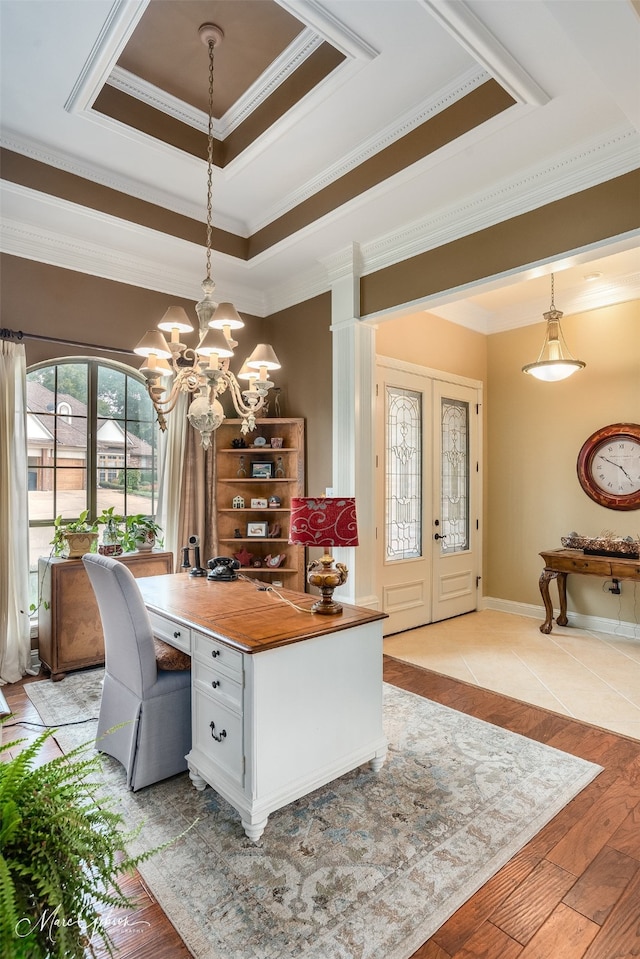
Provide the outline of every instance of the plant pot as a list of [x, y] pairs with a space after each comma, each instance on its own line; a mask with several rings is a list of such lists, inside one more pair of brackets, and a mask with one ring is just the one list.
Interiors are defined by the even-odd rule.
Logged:
[[135, 546], [138, 551], [151, 551], [154, 547], [156, 543], [156, 534], [151, 531], [136, 533], [135, 542]]
[[63, 536], [68, 545], [67, 558], [80, 558], [86, 553], [91, 552], [98, 538], [98, 532], [64, 532]]

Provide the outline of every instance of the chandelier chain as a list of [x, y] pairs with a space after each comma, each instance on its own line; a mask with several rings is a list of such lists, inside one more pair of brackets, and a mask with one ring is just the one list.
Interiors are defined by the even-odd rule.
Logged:
[[[267, 395], [274, 385], [269, 378], [270, 371], [281, 367], [270, 344], [259, 344], [246, 360], [237, 377], [228, 367], [237, 343], [232, 338], [232, 331], [245, 325], [231, 302], [216, 303], [213, 298], [215, 286], [211, 276], [213, 189], [214, 113], [214, 47], [224, 39], [223, 29], [212, 23], [203, 23], [199, 29], [199, 37], [208, 49], [208, 79], [207, 182], [206, 224], [206, 276], [202, 283], [203, 298], [195, 306], [199, 324], [199, 342], [194, 350], [180, 341], [181, 335], [194, 329], [183, 307], [170, 306], [158, 326], [160, 330], [147, 332], [134, 351], [146, 358], [143, 365], [147, 388], [157, 414], [158, 424], [163, 431], [167, 428], [166, 415], [174, 410], [181, 393], [192, 396], [187, 411], [188, 422], [200, 433], [202, 448], [209, 448], [212, 434], [224, 420], [226, 413], [220, 399], [226, 393], [241, 421], [241, 433], [245, 434], [256, 429], [256, 416], [265, 408]], [[170, 343], [164, 338], [163, 331], [170, 333]], [[174, 377], [170, 385], [164, 381], [167, 376]], [[239, 379], [248, 380], [244, 390]]]
[[214, 78], [214, 52], [215, 44], [213, 38], [209, 38], [208, 42], [209, 62], [209, 89], [208, 112], [208, 134], [207, 157], [207, 218], [206, 241], [206, 279], [211, 280], [212, 217], [213, 183], [213, 102]]
[[551, 273], [551, 304], [550, 309], [555, 312], [554, 291], [554, 275], [555, 274]]

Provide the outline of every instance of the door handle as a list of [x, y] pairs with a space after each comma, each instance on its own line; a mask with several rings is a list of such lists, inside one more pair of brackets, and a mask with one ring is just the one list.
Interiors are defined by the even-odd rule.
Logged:
[[446, 538], [446, 534], [440, 535], [442, 534], [437, 533], [433, 536], [436, 541]]

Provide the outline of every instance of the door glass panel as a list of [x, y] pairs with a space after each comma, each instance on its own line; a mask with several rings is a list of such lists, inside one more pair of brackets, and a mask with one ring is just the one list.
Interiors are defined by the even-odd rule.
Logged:
[[439, 540], [441, 548], [444, 553], [460, 552], [469, 548], [469, 403], [446, 398], [442, 398], [441, 407], [441, 518], [443, 539]]
[[387, 562], [421, 557], [422, 551], [422, 393], [386, 386], [386, 441], [385, 460], [386, 482], [385, 525], [385, 554]]

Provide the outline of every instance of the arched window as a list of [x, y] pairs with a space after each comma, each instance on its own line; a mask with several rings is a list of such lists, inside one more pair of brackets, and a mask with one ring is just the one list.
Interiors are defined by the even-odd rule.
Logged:
[[115, 513], [125, 516], [139, 513], [155, 517], [157, 502], [158, 465], [157, 452], [158, 432], [154, 410], [142, 379], [137, 372], [122, 364], [105, 360], [73, 357], [50, 361], [30, 367], [27, 374], [27, 427], [29, 471], [30, 564], [34, 580], [39, 556], [49, 556], [55, 516], [69, 520], [77, 518], [86, 508], [92, 520], [113, 505]]

